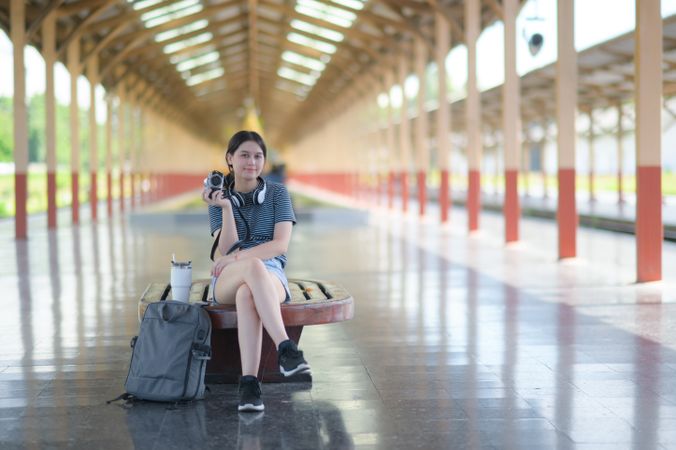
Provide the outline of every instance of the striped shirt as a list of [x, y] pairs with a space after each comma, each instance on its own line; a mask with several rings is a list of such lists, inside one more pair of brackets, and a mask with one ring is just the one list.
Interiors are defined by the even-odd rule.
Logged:
[[[241, 249], [248, 249], [272, 240], [274, 235], [274, 228], [276, 223], [289, 221], [295, 224], [296, 220], [288, 191], [283, 184], [266, 181], [267, 187], [265, 201], [260, 205], [253, 205], [253, 192], [240, 194], [244, 200], [244, 205], [239, 209], [249, 225], [250, 233], [250, 241], [243, 243]], [[222, 226], [222, 209], [217, 206], [209, 205], [208, 209], [212, 237]], [[239, 213], [234, 210], [238, 207], [233, 205], [233, 214], [237, 230], [238, 237], [241, 241], [246, 238], [246, 226]], [[285, 267], [287, 260], [286, 254], [282, 254], [275, 257]]]

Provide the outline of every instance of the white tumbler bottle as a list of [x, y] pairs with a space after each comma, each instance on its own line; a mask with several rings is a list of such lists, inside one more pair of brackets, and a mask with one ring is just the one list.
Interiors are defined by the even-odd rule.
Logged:
[[177, 262], [172, 259], [171, 276], [171, 287], [172, 299], [176, 301], [188, 302], [189, 300], [192, 281], [192, 272], [191, 261], [185, 262]]

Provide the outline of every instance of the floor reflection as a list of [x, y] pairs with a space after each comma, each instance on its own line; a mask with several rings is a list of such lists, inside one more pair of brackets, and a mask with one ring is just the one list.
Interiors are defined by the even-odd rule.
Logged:
[[[596, 268], [581, 262], [557, 263], [525, 248], [507, 248], [491, 233], [466, 237], [466, 232], [402, 217], [345, 227], [319, 221], [296, 226], [290, 254], [289, 275], [330, 279], [345, 285], [355, 298], [357, 315], [351, 322], [306, 328], [301, 344], [313, 367], [314, 385], [301, 392], [289, 385], [264, 385], [265, 415], [241, 416], [236, 413], [236, 386], [216, 386], [208, 400], [172, 409], [156, 404], [138, 404], [129, 410], [104, 404], [122, 392], [130, 355], [129, 340], [137, 331], [137, 298], [147, 283], [168, 277], [168, 256], [173, 251], [188, 255], [209, 251], [204, 225], [187, 223], [158, 233], [154, 227], [116, 219], [39, 233], [27, 241], [0, 240], [2, 263], [0, 308], [0, 448], [183, 448], [208, 447], [233, 448], [346, 448], [595, 449], [612, 448], [660, 449], [676, 447], [676, 305], [659, 290], [608, 282]], [[209, 263], [196, 257], [196, 273], [207, 273]]]
[[[258, 450], [264, 448], [286, 449], [290, 450], [300, 448], [348, 450], [356, 447], [346, 428], [341, 411], [330, 402], [323, 401], [307, 402], [303, 401], [293, 402], [286, 408], [282, 417], [278, 417], [278, 405], [271, 403], [272, 412], [250, 413], [235, 413], [232, 408], [224, 408], [224, 403], [234, 400], [234, 395], [227, 395], [222, 399], [217, 395], [200, 402], [176, 406], [153, 403], [138, 403], [130, 407], [123, 407], [127, 431], [134, 448], [235, 448], [241, 450]], [[120, 428], [120, 435], [127, 434]]]

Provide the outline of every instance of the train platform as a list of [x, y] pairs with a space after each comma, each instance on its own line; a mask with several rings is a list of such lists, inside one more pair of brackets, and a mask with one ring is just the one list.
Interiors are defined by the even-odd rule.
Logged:
[[676, 283], [676, 244], [664, 242], [664, 281], [636, 285], [634, 236], [581, 227], [578, 236], [578, 259], [557, 261], [555, 222], [538, 218], [521, 219], [522, 242], [504, 245], [501, 215], [483, 211], [480, 231], [468, 235], [464, 210], [454, 207], [449, 224], [441, 225], [432, 206], [424, 218], [417, 217], [413, 203], [408, 214], [370, 206], [352, 207], [343, 199], [303, 188], [303, 192], [337, 203], [300, 210], [289, 253], [288, 277], [335, 280], [349, 290], [355, 300], [355, 317], [352, 321], [306, 328], [300, 343], [313, 370], [313, 383], [263, 385], [264, 415], [238, 414], [236, 385], [212, 385], [208, 399], [172, 409], [162, 404], [139, 404], [129, 408], [105, 403], [122, 392], [130, 356], [129, 339], [138, 331], [137, 301], [148, 282], [168, 280], [171, 255], [194, 261], [193, 278], [208, 276], [210, 240], [206, 218], [202, 211], [181, 213], [186, 220], [175, 220], [178, 213], [169, 209], [139, 209], [134, 213], [70, 227], [64, 219], [57, 230], [47, 231], [35, 217], [29, 240], [15, 241], [9, 225], [1, 222], [0, 333], [0, 440], [3, 448], [127, 448], [438, 449], [664, 449], [676, 447]]
[[[576, 196], [576, 203], [579, 225], [606, 230], [634, 234], [636, 221], [636, 194], [627, 194], [623, 197], [623, 201], [619, 203], [617, 194], [603, 192], [596, 194], [595, 198], [591, 200], [588, 193], [578, 192]], [[533, 194], [522, 193], [518, 196], [522, 216], [543, 218], [556, 220], [557, 206], [557, 198], [555, 192], [545, 196], [541, 191]], [[662, 217], [664, 238], [671, 241], [676, 241], [676, 196], [664, 196], [662, 204]], [[498, 192], [493, 188], [485, 186], [481, 195], [481, 201], [482, 209], [497, 212], [502, 212], [504, 203], [504, 192]], [[454, 205], [465, 207], [467, 190], [453, 190], [452, 199]], [[439, 194], [437, 188], [430, 188], [427, 193], [428, 208], [432, 207], [436, 212]], [[417, 210], [416, 191], [411, 194], [410, 200]], [[396, 201], [400, 204], [402, 199], [398, 196]]]

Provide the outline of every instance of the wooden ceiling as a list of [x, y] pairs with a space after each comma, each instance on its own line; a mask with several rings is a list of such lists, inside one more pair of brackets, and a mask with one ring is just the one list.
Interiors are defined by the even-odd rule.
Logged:
[[[320, 117], [355, 100], [403, 51], [410, 52], [411, 39], [422, 38], [432, 48], [435, 14], [440, 11], [450, 23], [453, 45], [463, 42], [463, 0], [136, 0], [26, 0], [26, 26], [29, 45], [41, 48], [41, 25], [48, 14], [54, 10], [57, 18], [57, 47], [59, 59], [65, 63], [66, 49], [71, 42], [80, 39], [83, 68], [92, 55], [98, 56], [99, 80], [108, 92], [120, 86], [149, 86], [145, 89], [137, 89], [140, 100], [167, 113], [202, 135], [220, 143], [224, 142], [226, 126], [236, 127], [241, 123], [246, 105], [255, 104], [267, 135], [279, 143], [293, 141]], [[482, 28], [498, 19], [501, 8], [498, 0], [482, 0]], [[321, 10], [328, 7], [348, 18], [347, 24], [328, 16], [306, 15], [308, 9]], [[9, 33], [9, 0], [0, 0], [0, 25]], [[284, 52], [301, 56], [302, 60], [289, 61]], [[189, 68], [179, 72], [177, 65], [181, 61]], [[198, 55], [204, 56], [204, 63], [195, 66]], [[151, 23], [154, 14], [159, 17], [157, 25]], [[319, 62], [321, 71], [312, 67]]]
[[[404, 54], [411, 56], [412, 40], [422, 38], [432, 49], [435, 15], [440, 12], [450, 24], [453, 46], [463, 42], [464, 1], [460, 0], [141, 0], [27, 0], [26, 5], [26, 27], [29, 44], [40, 50], [43, 19], [52, 11], [57, 15], [57, 58], [66, 63], [66, 49], [71, 42], [80, 39], [82, 68], [94, 56], [98, 57], [99, 80], [111, 92], [122, 86], [144, 104], [172, 117], [202, 136], [221, 144], [227, 139], [226, 130], [241, 126], [247, 105], [255, 105], [269, 141], [277, 145], [293, 141], [329, 120], [352, 103], [374, 92], [374, 84], [380, 85], [385, 70], [393, 71], [397, 60]], [[633, 98], [633, 36], [631, 32], [579, 53], [579, 106], [581, 110], [607, 107]], [[521, 79], [523, 124], [554, 117], [555, 103], [554, 91], [555, 63], [524, 75]], [[664, 95], [671, 98], [676, 92], [676, 16], [664, 20]], [[501, 113], [501, 88], [497, 87], [482, 93], [484, 126], [499, 129]], [[349, 24], [305, 14], [302, 6], [321, 9], [322, 5], [336, 8], [355, 19]], [[501, 17], [500, 0], [482, 0], [482, 29]], [[463, 101], [454, 102], [453, 128], [458, 131], [464, 127]], [[0, 26], [9, 34], [9, 0], [0, 0]], [[286, 78], [280, 75], [284, 70], [309, 78], [310, 83]], [[303, 39], [310, 39], [335, 51], [307, 46]], [[169, 7], [189, 14], [170, 17]], [[146, 22], [155, 14], [162, 22], [156, 25]], [[296, 55], [297, 61], [284, 58], [285, 52]], [[205, 76], [212, 79], [196, 82], [196, 77]], [[199, 63], [195, 56], [209, 57]]]

